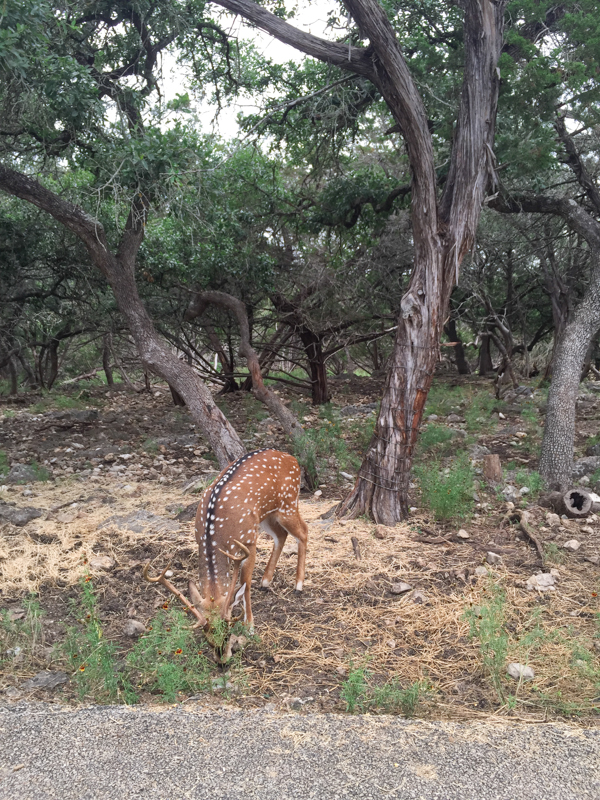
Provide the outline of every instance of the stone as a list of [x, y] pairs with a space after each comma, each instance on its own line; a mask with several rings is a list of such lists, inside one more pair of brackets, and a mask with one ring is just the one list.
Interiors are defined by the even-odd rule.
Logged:
[[67, 673], [60, 671], [42, 671], [26, 681], [21, 686], [21, 688], [29, 691], [39, 689], [53, 689], [60, 685], [67, 683], [69, 680]]
[[589, 535], [593, 535], [594, 533], [594, 529], [590, 526], [585, 525], [580, 528], [581, 532], [586, 534]]
[[488, 575], [489, 574], [488, 570], [484, 567], [482, 566], [478, 566], [474, 571], [475, 576], [478, 577], [484, 577]]
[[412, 586], [405, 582], [399, 582], [393, 584], [390, 588], [390, 593], [395, 595], [399, 595], [407, 592], [411, 590]]
[[600, 563], [600, 556], [596, 554], [594, 554], [585, 557], [585, 561], [586, 561], [595, 565], [599, 565]]
[[155, 514], [144, 509], [140, 509], [127, 515], [115, 515], [108, 518], [99, 524], [97, 528], [99, 530], [108, 527], [113, 526], [130, 530], [135, 533], [143, 533], [151, 531], [158, 533], [178, 533], [180, 529], [179, 523]]
[[507, 672], [514, 680], [532, 680], [535, 676], [534, 670], [530, 667], [516, 662], [510, 662], [507, 668]]
[[446, 421], [450, 423], [461, 423], [465, 421], [464, 418], [456, 414], [451, 414], [446, 417]]
[[0, 502], [0, 521], [9, 522], [18, 527], [22, 527], [26, 525], [32, 520], [41, 517], [43, 513], [40, 509], [28, 507], [29, 508], [20, 508]]
[[113, 559], [107, 556], [99, 556], [93, 556], [89, 561], [89, 566], [91, 569], [108, 571], [112, 569], [116, 565]]
[[482, 445], [475, 444], [468, 449], [472, 459], [476, 461], [482, 460], [486, 456], [491, 455], [490, 450], [486, 447]]
[[427, 421], [434, 421], [438, 420], [439, 416], [435, 414], [431, 414], [427, 416]]
[[124, 623], [123, 630], [124, 635], [130, 638], [137, 638], [144, 633], [146, 629], [144, 624], [137, 620], [133, 619], [129, 619]]
[[502, 557], [498, 554], [492, 551], [488, 551], [486, 555], [486, 561], [491, 565], [497, 565], [502, 563]]
[[314, 492], [314, 497], [321, 497], [323, 493], [322, 490], [318, 489], [318, 490]]
[[470, 538], [470, 534], [465, 530], [461, 528], [458, 532], [458, 537], [465, 540]]
[[419, 590], [412, 591], [411, 598], [412, 602], [416, 604], [422, 604], [424, 605], [428, 603], [428, 599], [425, 593]]
[[486, 480], [493, 483], [502, 483], [503, 477], [502, 468], [499, 455], [497, 453], [483, 456], [483, 475]]
[[549, 591], [555, 591], [555, 586], [556, 580], [555, 576], [550, 573], [539, 573], [532, 576], [526, 581], [527, 588], [532, 591], [535, 590], [542, 592]]
[[503, 494], [505, 501], [515, 503], [518, 499], [516, 487], [511, 485], [507, 485], [503, 490]]
[[386, 539], [387, 535], [387, 528], [382, 525], [377, 525], [373, 532], [373, 536], [378, 539], [382, 540]]
[[39, 474], [39, 471], [29, 466], [22, 464], [17, 464], [12, 467], [8, 473], [3, 479], [8, 484], [21, 484], [34, 482], [42, 480]]
[[600, 469], [600, 456], [590, 456], [579, 459], [575, 461], [573, 467], [572, 476], [575, 480], [585, 475], [590, 475]]
[[340, 475], [346, 479], [350, 481], [354, 481], [355, 480], [354, 476], [348, 473], [341, 471], [340, 470]]
[[571, 539], [563, 544], [563, 548], [574, 552], [580, 549], [581, 544], [578, 540], [574, 539]]
[[547, 525], [552, 528], [557, 528], [561, 526], [561, 520], [558, 514], [549, 512], [545, 517]]
[[519, 493], [521, 497], [522, 497], [530, 493], [530, 491], [529, 487], [525, 486], [524, 486], [519, 489]]
[[14, 621], [24, 619], [26, 615], [25, 609], [18, 607], [13, 607], [7, 610], [8, 618], [10, 621]]
[[54, 420], [66, 427], [75, 424], [90, 424], [99, 421], [99, 414], [98, 410], [88, 409], [86, 410], [81, 410], [61, 411], [53, 412], [47, 415], [47, 418], [52, 421]]

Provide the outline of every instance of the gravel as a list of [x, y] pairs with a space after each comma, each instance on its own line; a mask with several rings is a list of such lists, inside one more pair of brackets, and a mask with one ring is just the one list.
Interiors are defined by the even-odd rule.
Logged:
[[600, 731], [553, 724], [527, 725], [475, 722], [468, 724], [413, 721], [395, 717], [284, 714], [274, 711], [208, 710], [191, 706], [158, 709], [117, 707], [70, 709], [23, 703], [0, 708], [0, 799], [18, 800], [35, 797], [68, 800], [115, 798], [187, 798], [284, 800], [295, 798], [376, 798], [460, 800], [498, 800], [525, 797], [529, 800], [582, 800], [600, 797]]

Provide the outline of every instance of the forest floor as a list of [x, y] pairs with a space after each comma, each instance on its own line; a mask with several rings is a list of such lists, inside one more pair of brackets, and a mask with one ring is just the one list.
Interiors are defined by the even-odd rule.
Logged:
[[[563, 717], [594, 725], [600, 710], [600, 520], [593, 516], [581, 522], [551, 518], [536, 502], [541, 483], [535, 469], [543, 422], [544, 396], [540, 390], [496, 402], [490, 380], [440, 374], [428, 401], [411, 502], [410, 520], [391, 528], [360, 519], [345, 522], [326, 515], [347, 492], [371, 433], [381, 382], [349, 375], [332, 381], [333, 403], [317, 411], [281, 389], [307, 428], [306, 447], [299, 455], [318, 474], [319, 492], [303, 490], [299, 507], [310, 528], [306, 586], [301, 596], [295, 596], [296, 543], [288, 541], [269, 591], [258, 589], [272, 543], [261, 536], [252, 595], [256, 632], [224, 667], [219, 665], [199, 633], [194, 641], [204, 665], [203, 682], [175, 682], [199, 667], [189, 653], [189, 631], [180, 632], [166, 592], [144, 581], [140, 570], [148, 560], [156, 572], [171, 563], [174, 583], [183, 591], [198, 567], [192, 515], [199, 489], [217, 475], [215, 463], [184, 410], [174, 407], [164, 387], [140, 396], [96, 386], [68, 395], [28, 396], [16, 403], [0, 398], [0, 483], [23, 470], [22, 484], [3, 483], [0, 493], [0, 703], [31, 699], [58, 702], [199, 700], [208, 707], [226, 702], [245, 709], [266, 706], [311, 711], [388, 711], [434, 718], [466, 719], [492, 715], [535, 721]], [[281, 429], [249, 394], [234, 393], [218, 401], [251, 450], [263, 447], [289, 448]], [[578, 405], [577, 456], [597, 442], [600, 395], [587, 389]], [[529, 526], [543, 547], [544, 561], [516, 525], [505, 519], [511, 504], [530, 513]], [[498, 453], [505, 473], [499, 485], [486, 484], [480, 472], [485, 453]], [[136, 647], [139, 655], [127, 686], [119, 680], [110, 694], [111, 676], [126, 668]], [[162, 632], [168, 654], [159, 649], [140, 657], [140, 643]], [[533, 678], [512, 679], [505, 670], [511, 661], [533, 669]], [[545, 591], [527, 585], [533, 575], [550, 572], [555, 585]], [[146, 631], [139, 641], [125, 633], [126, 622], [140, 621]], [[583, 482], [593, 488], [598, 477], [588, 463]], [[16, 512], [29, 509], [32, 519], [25, 524]], [[574, 539], [580, 546], [574, 551], [563, 546]]]

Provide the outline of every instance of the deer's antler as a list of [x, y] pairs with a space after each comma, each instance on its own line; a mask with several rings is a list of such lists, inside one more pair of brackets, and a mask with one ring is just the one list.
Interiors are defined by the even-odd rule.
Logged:
[[150, 562], [147, 562], [144, 567], [143, 574], [144, 579], [151, 583], [160, 583], [170, 592], [176, 596], [193, 615], [197, 618], [198, 622], [193, 627], [202, 627], [206, 629], [208, 626], [208, 621], [196, 607], [188, 601], [186, 597], [169, 582], [165, 577], [166, 572], [169, 570], [171, 565], [169, 564], [158, 577], [149, 576]]

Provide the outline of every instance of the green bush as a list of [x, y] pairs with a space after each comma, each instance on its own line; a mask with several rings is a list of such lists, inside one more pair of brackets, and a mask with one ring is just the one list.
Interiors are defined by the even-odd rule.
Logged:
[[407, 717], [414, 716], [419, 703], [430, 690], [429, 684], [424, 681], [417, 681], [406, 687], [402, 686], [398, 678], [394, 678], [382, 685], [372, 685], [373, 678], [372, 673], [364, 666], [351, 669], [346, 680], [342, 684], [340, 696], [346, 705], [346, 711], [350, 713], [380, 710], [386, 713], [401, 714]]
[[9, 470], [9, 464], [7, 455], [5, 451], [0, 450], [0, 476], [8, 474]]
[[437, 519], [444, 520], [463, 519], [471, 513], [473, 502], [473, 471], [467, 454], [461, 453], [454, 459], [449, 467], [443, 468], [439, 461], [417, 466], [414, 470], [420, 484], [424, 505], [434, 514]]
[[504, 698], [503, 678], [505, 673], [509, 640], [508, 632], [505, 627], [506, 617], [506, 596], [504, 590], [490, 580], [488, 591], [488, 602], [483, 605], [469, 609], [464, 615], [470, 624], [470, 638], [478, 640], [483, 663], [489, 674], [493, 685], [499, 697], [503, 702]]

